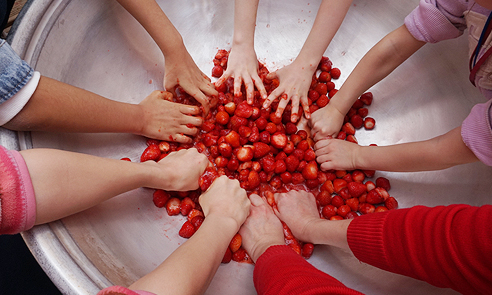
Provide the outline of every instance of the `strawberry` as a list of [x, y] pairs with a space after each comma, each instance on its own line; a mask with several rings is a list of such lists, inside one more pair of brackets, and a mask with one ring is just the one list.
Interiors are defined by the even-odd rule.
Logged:
[[351, 219], [355, 218], [359, 216], [357, 212], [353, 211], [350, 212], [349, 211], [345, 217], [345, 219]]
[[229, 115], [233, 115], [235, 112], [236, 106], [234, 102], [229, 102], [224, 105], [224, 109]]
[[261, 166], [263, 167], [263, 171], [264, 171], [267, 173], [274, 172], [275, 168], [275, 160], [272, 156], [266, 155], [268, 156], [263, 157], [260, 161]]
[[312, 101], [314, 102], [315, 101], [319, 98], [320, 94], [318, 91], [314, 90], [309, 90], [308, 93], [308, 98]]
[[195, 202], [188, 197], [186, 197], [181, 201], [180, 206], [180, 211], [183, 216], [187, 216], [190, 212], [190, 211], [196, 207]]
[[320, 94], [318, 95], [326, 95], [328, 93], [327, 86], [325, 83], [318, 83], [315, 88], [314, 90]]
[[161, 154], [161, 152], [158, 145], [156, 144], [150, 144], [144, 151], [141, 156], [140, 161], [143, 162], [147, 161], [152, 160], [154, 161], [158, 159]]
[[319, 206], [323, 207], [330, 204], [331, 202], [331, 195], [328, 191], [324, 190], [321, 190], [316, 197], [317, 203], [318, 201]]
[[234, 252], [232, 256], [232, 260], [238, 262], [247, 262], [249, 258], [246, 252], [243, 248], [241, 248]]
[[376, 186], [385, 189], [387, 191], [388, 191], [392, 188], [391, 187], [390, 183], [388, 179], [384, 177], [378, 177], [376, 180]]
[[294, 123], [290, 122], [287, 122], [285, 125], [285, 131], [286, 131], [285, 133], [289, 135], [294, 134], [298, 131], [297, 128], [297, 127]]
[[238, 233], [236, 233], [234, 237], [232, 239], [229, 245], [230, 250], [234, 253], [235, 252], [239, 250], [242, 244], [242, 238], [240, 234]]
[[297, 172], [293, 173], [292, 174], [292, 183], [295, 184], [300, 184], [304, 182], [305, 180], [302, 174]]
[[196, 209], [192, 209], [189, 213], [187, 217], [187, 219], [191, 221], [192, 220], [196, 217], [199, 216], [204, 217], [204, 215], [202, 211]]
[[169, 193], [163, 190], [157, 189], [159, 190], [155, 190], [153, 194], [153, 201], [156, 207], [161, 208], [165, 206], [167, 202], [171, 197]]
[[341, 217], [345, 217], [348, 213], [352, 211], [350, 206], [346, 205], [341, 205], [343, 206], [338, 207], [337, 214], [341, 216]]
[[348, 135], [346, 139], [346, 140], [350, 142], [355, 143], [357, 144], [358, 142], [355, 136], [353, 135]]
[[124, 157], [119, 160], [131, 162], [131, 159], [127, 157]]
[[286, 171], [286, 165], [284, 161], [282, 160], [276, 160], [275, 164], [275, 168], [274, 172], [277, 174], [280, 174]]
[[225, 142], [223, 142], [218, 145], [218, 151], [223, 157], [227, 158], [231, 157], [232, 153], [232, 147], [229, 143]]
[[245, 126], [248, 124], [248, 120], [246, 118], [240, 117], [236, 115], [234, 115], [229, 119], [228, 129], [232, 129], [233, 130], [238, 131], [239, 127], [241, 126]]
[[260, 182], [260, 178], [258, 172], [257, 172], [253, 170], [249, 172], [248, 177], [247, 184], [248, 182], [248, 189], [254, 189], [259, 186]]
[[311, 243], [305, 243], [302, 247], [301, 254], [305, 259], [309, 259], [312, 255], [314, 249], [314, 245]]
[[350, 198], [346, 200], [345, 203], [347, 205], [351, 208], [352, 211], [357, 211], [359, 207], [359, 203], [360, 203], [358, 198]]
[[330, 180], [326, 180], [322, 185], [320, 188], [321, 191], [327, 191], [330, 195], [334, 193], [335, 191], [335, 189], [332, 181]]
[[249, 118], [253, 113], [253, 108], [246, 102], [242, 102], [236, 106], [236, 109], [234, 114], [239, 117], [245, 118]]
[[179, 236], [183, 237], [184, 238], [190, 238], [195, 232], [196, 231], [194, 227], [191, 223], [190, 221], [185, 221], [185, 223], [184, 223], [179, 231]]
[[298, 168], [300, 162], [298, 158], [294, 155], [290, 154], [285, 160], [287, 170], [292, 173], [293, 172]]
[[320, 108], [322, 108], [326, 106], [329, 102], [329, 98], [325, 95], [321, 95], [316, 102], [317, 106]]
[[338, 79], [340, 77], [341, 73], [340, 69], [338, 68], [332, 68], [330, 72], [332, 78], [334, 79]]
[[382, 203], [384, 200], [383, 198], [375, 188], [367, 193], [366, 200], [367, 203], [375, 205], [376, 204]]
[[356, 110], [357, 110], [363, 107], [364, 105], [364, 103], [359, 99], [357, 99], [352, 106], [353, 109]]
[[199, 180], [199, 183], [200, 189], [205, 192], [212, 183], [218, 176], [218, 174], [215, 168], [213, 167], [207, 167]]
[[308, 180], [312, 180], [316, 179], [317, 181], [318, 173], [318, 167], [316, 162], [314, 161], [310, 161], [302, 171], [302, 174], [304, 178]]
[[355, 129], [359, 129], [364, 125], [364, 121], [362, 117], [360, 115], [356, 114], [350, 118], [350, 122], [354, 127]]
[[356, 131], [354, 126], [349, 122], [345, 123], [342, 127], [342, 131], [343, 131], [348, 135], [354, 135]]
[[386, 207], [382, 205], [377, 207], [376, 207], [374, 212], [376, 213], [379, 212], [383, 212], [388, 211], [388, 207], [387, 209]]
[[287, 144], [288, 139], [287, 138], [286, 134], [279, 132], [275, 132], [271, 137], [271, 138], [270, 142], [272, 146], [279, 149], [283, 149]]
[[358, 182], [349, 182], [347, 185], [350, 196], [357, 198], [367, 191], [367, 188], [365, 184]]
[[337, 208], [335, 206], [331, 205], [326, 205], [328, 206], [323, 207], [321, 211], [322, 216], [327, 219], [329, 219], [337, 214]]
[[361, 214], [365, 214], [374, 213], [375, 211], [375, 206], [371, 204], [367, 203], [361, 203], [358, 210]]
[[240, 144], [239, 140], [240, 136], [236, 131], [232, 130], [225, 136], [225, 141], [231, 145], [231, 147], [235, 148], [240, 146]]
[[337, 89], [333, 89], [328, 92], [328, 97], [331, 99], [338, 91]]
[[323, 83], [327, 82], [331, 80], [331, 76], [329, 72], [325, 71], [323, 71], [319, 74], [318, 79], [318, 81]]
[[230, 117], [228, 113], [225, 111], [218, 111], [216, 115], [216, 122], [222, 125], [226, 125], [229, 121]]
[[364, 120], [364, 127], [366, 130], [370, 130], [374, 129], [375, 125], [375, 119], [371, 117], [366, 117]]
[[332, 205], [338, 208], [339, 207], [345, 204], [345, 203], [344, 199], [340, 196], [339, 195], [335, 195], [335, 197], [334, 195], [331, 201], [331, 205]]
[[292, 174], [290, 172], [286, 171], [284, 172], [280, 175], [280, 177], [281, 179], [284, 184], [287, 184], [291, 182], [292, 178]]
[[336, 192], [338, 193], [340, 191], [344, 188], [347, 187], [347, 182], [345, 180], [338, 178], [333, 180], [333, 184], [335, 191]]
[[376, 187], [374, 190], [378, 192], [378, 193], [383, 199], [384, 200], [388, 199], [389, 198], [389, 194], [384, 188], [380, 187]]
[[254, 148], [254, 155], [253, 153], [254, 158], [258, 159], [264, 156], [270, 152], [270, 146], [264, 143], [260, 142], [256, 142], [253, 144]]
[[180, 206], [181, 200], [177, 198], [173, 197], [174, 198], [169, 199], [167, 203], [166, 204], [166, 210], [169, 216], [171, 216], [178, 215], [180, 212]]
[[304, 160], [310, 162], [310, 161], [314, 161], [316, 159], [316, 155], [313, 149], [309, 149], [305, 151], [304, 156]]
[[238, 159], [233, 155], [229, 160], [229, 161], [227, 165], [227, 169], [231, 171], [236, 171], [238, 169], [240, 164], [239, 163]]
[[365, 92], [367, 93], [362, 94], [360, 98], [361, 101], [365, 103], [364, 104], [368, 106], [372, 104], [373, 96], [374, 95], [370, 92]]
[[389, 210], [397, 209], [398, 208], [398, 204], [397, 200], [393, 197], [389, 197], [384, 201], [385, 207]]
[[365, 118], [368, 114], [368, 109], [363, 107], [357, 110], [357, 114], [363, 118]]
[[223, 258], [221, 262], [222, 263], [229, 263], [232, 259], [232, 251], [228, 248], [227, 248]]

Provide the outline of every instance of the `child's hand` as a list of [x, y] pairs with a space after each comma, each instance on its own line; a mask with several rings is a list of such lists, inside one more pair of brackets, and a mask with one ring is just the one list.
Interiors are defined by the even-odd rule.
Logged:
[[358, 152], [361, 147], [358, 144], [343, 140], [337, 139], [325, 139], [317, 142], [314, 147], [317, 158], [316, 159], [320, 166], [321, 170], [325, 171], [333, 169], [338, 170], [353, 170], [359, 168], [357, 162], [358, 156]]
[[252, 105], [254, 97], [254, 85], [257, 88], [262, 98], [266, 100], [267, 94], [265, 88], [261, 79], [258, 75], [258, 60], [254, 48], [250, 48], [249, 46], [233, 46], [228, 57], [227, 69], [226, 70], [216, 83], [216, 87], [218, 87], [227, 81], [229, 77], [234, 77], [234, 96], [241, 96], [241, 86], [244, 81], [246, 93], [247, 103]]
[[294, 236], [304, 242], [312, 242], [312, 238], [310, 234], [310, 229], [313, 229], [312, 224], [322, 220], [319, 213], [314, 195], [305, 191], [297, 191], [293, 190], [286, 193], [278, 193], [274, 195], [277, 206], [275, 212], [279, 219], [286, 223], [291, 230]]
[[203, 106], [205, 114], [208, 114], [210, 108], [208, 96], [218, 96], [218, 94], [211, 82], [210, 78], [205, 75], [197, 66], [185, 48], [184, 51], [179, 52], [172, 56], [165, 56], [165, 65], [164, 88], [168, 91], [174, 91], [175, 87], [179, 85], [184, 89], [184, 91], [193, 97]]
[[311, 84], [313, 74], [315, 71], [317, 65], [310, 67], [302, 64], [298, 64], [295, 60], [293, 63], [267, 75], [266, 79], [278, 79], [280, 84], [276, 89], [272, 91], [263, 105], [264, 108], [268, 108], [275, 99], [279, 98], [279, 104], [276, 113], [276, 117], [281, 117], [290, 100], [292, 104], [291, 115], [291, 122], [296, 123], [299, 118], [299, 103], [301, 104], [306, 118], [309, 119], [310, 115], [307, 95]]
[[329, 104], [324, 107], [320, 109], [313, 113], [309, 122], [311, 129], [311, 135], [314, 141], [318, 141], [323, 139], [330, 138], [330, 137], [335, 138], [339, 132], [343, 124], [345, 115], [341, 113], [338, 109]]
[[266, 200], [255, 194], [250, 195], [251, 207], [249, 216], [241, 227], [239, 231], [242, 237], [242, 245], [254, 262], [271, 246], [276, 245], [285, 245], [282, 225], [280, 221], [275, 215], [272, 209], [268, 204]]
[[[175, 191], [189, 191], [197, 189], [199, 186], [199, 179], [210, 163], [208, 159], [205, 155], [200, 153], [194, 148], [184, 149], [171, 153], [157, 163], [161, 171], [156, 171], [156, 184], [151, 187]], [[155, 162], [151, 161], [147, 161], [149, 165], [155, 165]]]
[[139, 134], [147, 137], [161, 140], [172, 141], [183, 143], [192, 143], [190, 136], [196, 135], [198, 131], [197, 127], [202, 125], [203, 121], [202, 117], [197, 117], [200, 113], [199, 107], [175, 103], [171, 101], [172, 97], [171, 93], [163, 91], [154, 91], [139, 104], [143, 110], [142, 129]]
[[214, 181], [207, 191], [200, 196], [199, 201], [206, 218], [211, 215], [229, 218], [235, 221], [238, 230], [248, 216], [251, 203], [248, 198], [245, 190], [241, 188], [238, 180], [232, 180], [225, 176], [221, 176]]

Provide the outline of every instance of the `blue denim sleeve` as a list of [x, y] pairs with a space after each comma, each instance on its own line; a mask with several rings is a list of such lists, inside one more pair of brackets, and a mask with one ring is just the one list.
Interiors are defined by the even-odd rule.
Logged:
[[19, 90], [23, 88], [32, 77], [34, 72], [33, 68], [20, 58], [5, 40], [0, 39], [0, 104], [2, 104], [16, 94]]

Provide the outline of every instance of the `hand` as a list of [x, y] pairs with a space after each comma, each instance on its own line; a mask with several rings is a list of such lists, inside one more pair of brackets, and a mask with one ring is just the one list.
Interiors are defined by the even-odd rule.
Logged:
[[279, 98], [279, 104], [276, 113], [277, 118], [281, 116], [290, 100], [292, 102], [291, 117], [291, 122], [295, 123], [299, 118], [299, 103], [301, 103], [305, 117], [309, 120], [310, 116], [308, 101], [308, 92], [312, 81], [312, 77], [316, 69], [317, 65], [307, 66], [303, 64], [299, 64], [294, 61], [293, 63], [266, 76], [267, 79], [279, 79], [280, 84], [276, 89], [272, 91], [263, 105], [264, 108], [268, 108], [275, 99]]
[[170, 92], [158, 91], [154, 91], [139, 104], [142, 108], [144, 113], [143, 120], [143, 127], [141, 133], [144, 136], [161, 140], [174, 141], [182, 143], [191, 143], [193, 139], [188, 136], [195, 136], [198, 132], [197, 127], [189, 127], [190, 125], [199, 127], [203, 122], [203, 118], [199, 117], [200, 111], [199, 107], [180, 104], [172, 102], [172, 95]]
[[221, 176], [214, 181], [207, 191], [200, 196], [199, 201], [205, 217], [212, 215], [225, 217], [234, 220], [237, 226], [236, 232], [243, 223], [248, 215], [250, 207], [250, 203], [245, 190], [240, 187], [239, 181], [230, 179], [226, 176]]
[[251, 205], [250, 214], [238, 232], [242, 235], [242, 244], [244, 248], [251, 257], [254, 262], [271, 246], [276, 245], [285, 245], [282, 225], [279, 219], [277, 218], [265, 199], [253, 193], [250, 197]]
[[228, 57], [228, 62], [226, 70], [216, 83], [217, 88], [218, 87], [227, 81], [229, 77], [234, 77], [234, 96], [241, 96], [241, 86], [244, 81], [246, 93], [247, 103], [252, 105], [254, 98], [254, 87], [255, 85], [263, 99], [267, 99], [267, 93], [261, 79], [258, 75], [258, 61], [254, 49], [247, 46], [233, 46]]
[[165, 56], [165, 65], [164, 88], [168, 91], [173, 91], [177, 85], [181, 86], [184, 90], [187, 93], [193, 97], [203, 106], [205, 115], [208, 114], [210, 107], [210, 103], [207, 96], [218, 96], [218, 93], [215, 89], [210, 80], [197, 66], [185, 48], [184, 50], [175, 54], [178, 56]]
[[333, 169], [338, 170], [352, 170], [360, 168], [357, 163], [358, 156], [358, 152], [360, 148], [358, 144], [343, 140], [337, 139], [325, 139], [317, 142], [314, 147], [315, 152], [317, 157], [316, 159], [320, 166], [321, 170], [325, 171]]
[[[199, 179], [210, 163], [205, 155], [200, 153], [194, 148], [184, 149], [174, 152], [173, 152], [158, 162], [157, 165], [160, 169], [156, 174], [156, 183], [151, 187], [177, 191], [188, 191], [197, 189], [199, 186]], [[155, 161], [148, 161], [144, 164], [152, 165], [156, 165]]]
[[322, 220], [319, 213], [314, 195], [303, 191], [297, 191], [293, 190], [286, 193], [278, 193], [274, 195], [277, 206], [274, 210], [279, 219], [286, 223], [291, 230], [293, 235], [297, 238], [305, 242], [309, 242], [314, 243], [311, 238], [310, 234], [310, 230], [314, 224]]
[[338, 134], [343, 124], [344, 120], [345, 114], [341, 113], [338, 109], [329, 104], [328, 105], [320, 109], [313, 113], [309, 122], [311, 129], [311, 133], [313, 138], [316, 142], [323, 139], [330, 138], [330, 137], [335, 138]]

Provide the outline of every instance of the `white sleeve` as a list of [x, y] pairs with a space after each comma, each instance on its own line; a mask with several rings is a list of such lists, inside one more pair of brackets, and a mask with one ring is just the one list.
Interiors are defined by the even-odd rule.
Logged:
[[26, 85], [12, 97], [0, 105], [0, 126], [1, 126], [8, 122], [18, 114], [22, 110], [29, 100], [36, 89], [39, 82], [41, 76], [39, 72], [35, 71], [32, 78], [28, 81]]

